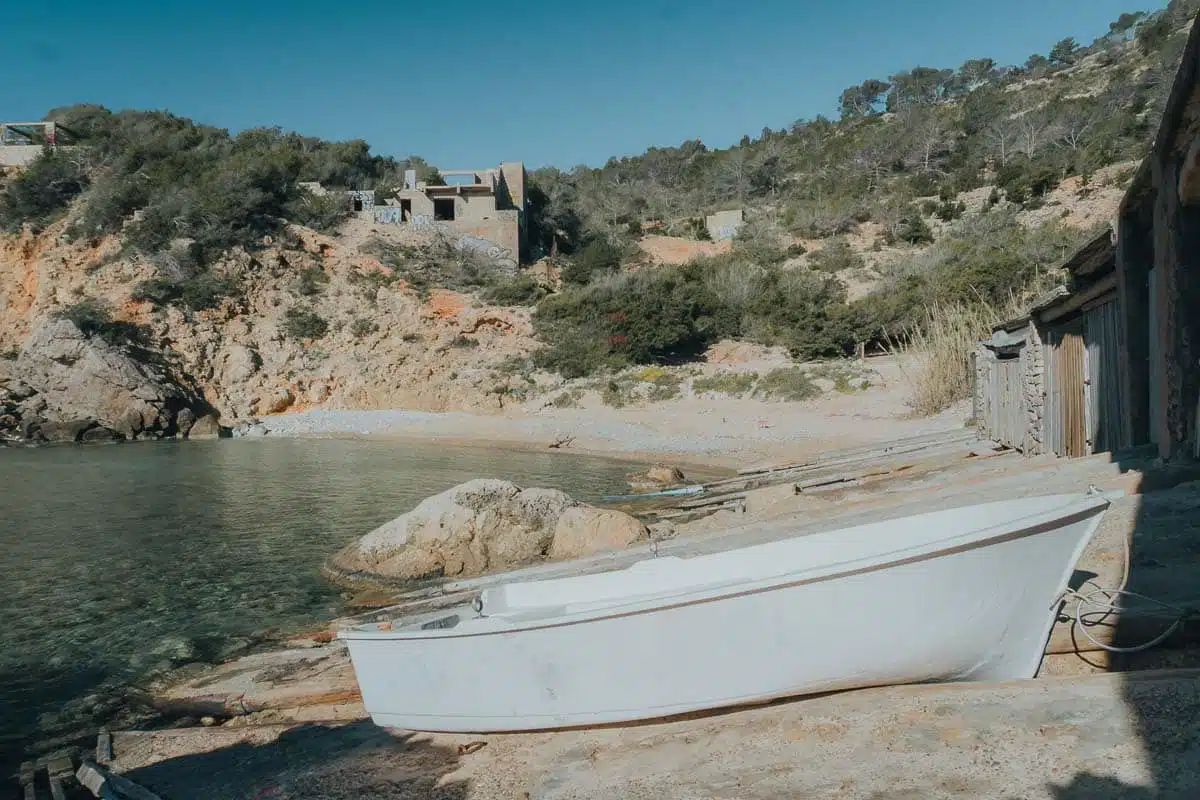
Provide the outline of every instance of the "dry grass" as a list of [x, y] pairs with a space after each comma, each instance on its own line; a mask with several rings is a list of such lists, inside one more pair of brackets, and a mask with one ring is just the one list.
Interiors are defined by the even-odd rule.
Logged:
[[917, 415], [924, 416], [935, 414], [970, 396], [973, 384], [970, 356], [980, 340], [986, 338], [996, 323], [1019, 316], [1019, 304], [1014, 297], [1005, 307], [993, 307], [981, 302], [936, 305], [929, 308], [922, 323], [907, 334], [903, 342], [894, 341], [890, 349], [910, 386], [909, 405]]

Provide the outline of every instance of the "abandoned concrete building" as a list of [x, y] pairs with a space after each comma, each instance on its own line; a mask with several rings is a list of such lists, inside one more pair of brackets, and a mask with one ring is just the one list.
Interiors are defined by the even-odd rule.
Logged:
[[733, 238], [742, 226], [744, 219], [743, 209], [720, 211], [705, 217], [705, 227], [710, 239], [714, 241], [720, 241]]
[[432, 184], [417, 180], [415, 169], [406, 171], [404, 185], [383, 207], [377, 206], [373, 212], [376, 222], [406, 224], [422, 229], [442, 231], [472, 245], [490, 250], [493, 257], [517, 259], [525, 242], [526, 227], [525, 170], [522, 162], [503, 162], [498, 167], [482, 170], [448, 170], [440, 173], [444, 183]]
[[1067, 286], [1034, 304], [1028, 317], [998, 327], [976, 352], [975, 410], [978, 423], [992, 436], [1028, 453], [1049, 452], [1070, 456], [1147, 445], [1168, 461], [1200, 457], [1200, 173], [1200, 24], [1194, 24], [1154, 142], [1120, 205], [1114, 243], [1107, 233], [1088, 243], [1065, 264], [1070, 277]]
[[54, 122], [0, 122], [0, 167], [22, 167], [32, 162], [48, 147], [55, 147], [67, 140], [70, 133]]

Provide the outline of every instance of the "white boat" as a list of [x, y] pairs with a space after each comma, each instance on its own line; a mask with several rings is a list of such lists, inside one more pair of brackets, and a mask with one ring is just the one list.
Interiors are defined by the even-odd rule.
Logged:
[[916, 515], [691, 558], [653, 557], [620, 571], [486, 588], [474, 604], [396, 622], [343, 630], [367, 710], [378, 726], [445, 732], [517, 731], [628, 722], [848, 688], [923, 682], [1034, 678], [1072, 571], [1110, 503], [1106, 496], [1090, 493], [1025, 498]]

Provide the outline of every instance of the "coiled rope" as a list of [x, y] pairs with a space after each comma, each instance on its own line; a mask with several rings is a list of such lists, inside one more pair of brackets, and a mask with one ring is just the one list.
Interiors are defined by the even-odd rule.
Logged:
[[[1072, 624], [1094, 645], [1108, 652], [1125, 654], [1143, 652], [1159, 645], [1168, 640], [1188, 619], [1200, 617], [1200, 610], [1168, 603], [1127, 589], [1131, 568], [1132, 534], [1131, 529], [1123, 539], [1124, 558], [1122, 579], [1118, 588], [1110, 589], [1101, 586], [1091, 579], [1084, 582], [1094, 587], [1090, 592], [1068, 589], [1061, 593], [1051, 608], [1071, 600], [1076, 601]], [[1122, 647], [1101, 642], [1089, 632], [1088, 628], [1103, 623], [1110, 615], [1130, 610], [1115, 602], [1122, 597], [1139, 599], [1155, 606], [1157, 610], [1141, 612], [1148, 616], [1159, 616], [1170, 623], [1161, 633], [1144, 643], [1126, 647]], [[1094, 485], [1088, 489], [1090, 494], [1104, 494]]]

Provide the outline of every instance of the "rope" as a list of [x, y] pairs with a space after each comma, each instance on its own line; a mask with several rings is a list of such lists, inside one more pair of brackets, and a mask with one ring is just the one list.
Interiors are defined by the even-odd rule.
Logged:
[[[1088, 592], [1068, 589], [1063, 591], [1054, 602], [1053, 607], [1072, 599], [1077, 601], [1072, 622], [1092, 644], [1108, 652], [1126, 654], [1143, 652], [1166, 642], [1189, 618], [1200, 617], [1200, 612], [1195, 609], [1164, 602], [1140, 593], [1127, 590], [1131, 570], [1132, 530], [1123, 539], [1123, 573], [1118, 589], [1107, 589], [1089, 579], [1085, 584], [1091, 583], [1094, 588]], [[1121, 647], [1101, 642], [1089, 632], [1088, 628], [1101, 623], [1110, 615], [1127, 609], [1113, 602], [1120, 597], [1136, 598], [1152, 604], [1168, 614], [1163, 614], [1163, 618], [1171, 621], [1166, 629], [1145, 643], [1126, 647]], [[1097, 487], [1091, 486], [1088, 493], [1101, 494]], [[1096, 610], [1084, 611], [1085, 605], [1095, 606]], [[1104, 601], [1097, 601], [1097, 596], [1104, 596]], [[1085, 619], [1099, 614], [1099, 619]]]

